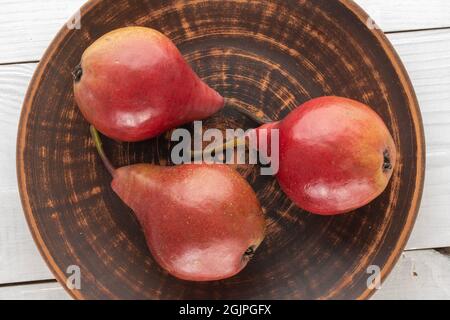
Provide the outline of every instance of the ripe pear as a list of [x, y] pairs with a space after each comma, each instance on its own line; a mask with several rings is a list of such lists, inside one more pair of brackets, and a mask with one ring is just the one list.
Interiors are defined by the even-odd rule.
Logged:
[[396, 146], [387, 126], [378, 114], [370, 107], [357, 101], [345, 98], [332, 96], [313, 99], [295, 109], [282, 121], [266, 124], [256, 130], [279, 130], [279, 170], [276, 177], [283, 191], [300, 207], [315, 214], [326, 215], [343, 214], [364, 206], [379, 196], [386, 188], [391, 178], [397, 159]]
[[115, 140], [132, 142], [149, 139], [180, 125], [209, 117], [224, 107], [224, 98], [200, 79], [191, 68], [171, 40], [156, 30], [143, 27], [127, 27], [112, 31], [98, 39], [83, 53], [80, 64], [74, 69], [74, 91], [75, 99], [84, 117], [102, 133]]
[[262, 209], [254, 191], [244, 178], [231, 168], [225, 165], [191, 164], [169, 167], [158, 166], [149, 164], [138, 164], [115, 169], [107, 159], [102, 149], [98, 134], [92, 126], [92, 134], [104, 163], [113, 176], [112, 189], [135, 213], [142, 227], [151, 253], [160, 266], [172, 275], [180, 279], [194, 281], [209, 281], [225, 279], [234, 276], [246, 266], [265, 236], [265, 221]]

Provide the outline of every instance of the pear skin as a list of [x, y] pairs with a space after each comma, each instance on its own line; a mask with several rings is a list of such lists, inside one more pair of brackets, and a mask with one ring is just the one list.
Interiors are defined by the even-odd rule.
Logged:
[[397, 160], [397, 153], [394, 140], [382, 118], [368, 106], [355, 100], [339, 97], [322, 97], [308, 101], [290, 113], [285, 119], [273, 126], [279, 130], [280, 140], [279, 170], [277, 178], [283, 191], [300, 207], [310, 212], [322, 215], [336, 215], [350, 212], [366, 205], [379, 196], [387, 187], [395, 168]]
[[236, 171], [225, 165], [185, 165], [173, 167], [163, 167], [145, 164], [140, 164], [116, 169], [111, 187], [126, 204], [133, 209], [145, 233], [148, 246], [157, 262], [172, 275], [181, 279], [193, 281], [208, 281], [225, 279], [233, 276], [244, 268], [264, 238], [265, 228], [264, 216], [256, 195], [248, 183]]
[[86, 120], [105, 135], [115, 140], [132, 142], [146, 140], [183, 124], [209, 117], [224, 107], [224, 98], [200, 79], [191, 68], [171, 40], [156, 30], [143, 27], [127, 27], [112, 31], [94, 42], [82, 55], [81, 62], [74, 71], [74, 95], [79, 108]]

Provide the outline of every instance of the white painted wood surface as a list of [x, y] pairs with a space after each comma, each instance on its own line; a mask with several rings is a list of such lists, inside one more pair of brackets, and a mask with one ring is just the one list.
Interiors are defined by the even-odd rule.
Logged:
[[427, 164], [425, 188], [419, 217], [407, 247], [411, 249], [418, 249], [450, 246], [450, 30], [440, 30], [393, 34], [389, 35], [389, 38], [400, 55], [411, 77], [421, 108], [425, 130], [427, 149]]
[[425, 250], [421, 251], [408, 251], [403, 254], [396, 266], [388, 278], [383, 284], [380, 290], [375, 293], [372, 299], [379, 300], [418, 300], [423, 299], [427, 300], [438, 299], [450, 300], [450, 257], [442, 254], [434, 250]]
[[0, 288], [0, 300], [70, 300], [71, 298], [62, 287], [59, 283], [54, 282], [52, 283], [34, 284], [13, 286], [9, 286]]
[[[418, 96], [423, 114], [428, 146], [427, 150], [428, 158], [427, 179], [423, 202], [419, 217], [408, 245], [408, 249], [443, 247], [450, 245], [450, 30], [399, 33], [388, 35], [408, 69]], [[0, 65], [0, 259], [0, 284], [49, 279], [53, 278], [39, 254], [28, 231], [19, 201], [15, 172], [15, 141], [21, 104], [35, 64]], [[57, 31], [81, 4], [83, 0], [0, 0], [0, 64], [38, 60]], [[432, 250], [407, 252], [376, 298], [444, 298], [450, 285], [448, 273], [440, 270], [449, 269], [448, 259]], [[450, 27], [450, 0], [356, 0], [360, 5], [367, 10], [385, 31], [395, 31]], [[58, 284], [50, 284], [0, 287], [0, 299], [9, 298], [31, 299], [67, 297], [64, 291], [58, 289]], [[408, 264], [423, 267], [423, 277], [408, 278]]]
[[6, 63], [39, 60], [45, 50], [58, 31], [71, 17], [85, 1], [83, 0], [0, 0], [0, 63]]
[[[450, 300], [450, 257], [441, 254], [434, 250], [423, 250], [419, 251], [406, 251], [401, 257], [395, 268], [379, 290], [374, 295], [371, 299], [378, 300], [407, 300], [426, 299], [426, 300], [437, 299]], [[71, 298], [67, 292], [57, 283], [11, 286], [0, 288], [0, 299], [37, 300], [51, 299], [58, 300], [66, 300]]]
[[0, 178], [0, 283], [22, 282], [52, 278], [51, 274], [39, 254], [26, 224], [19, 198], [15, 169], [15, 154], [17, 129], [22, 101], [33, 72], [35, 68], [35, 64], [25, 64], [21, 65], [14, 65], [0, 66]]
[[446, 0], [355, 0], [371, 17], [381, 29], [387, 32], [394, 32], [410, 30], [428, 29], [450, 27], [450, 1]]
[[[8, 63], [39, 60], [46, 48], [57, 32], [75, 13], [85, 0], [0, 0], [0, 63]], [[355, 2], [365, 9], [382, 29], [387, 32], [403, 30], [412, 30], [434, 28], [450, 27], [450, 1], [446, 0], [356, 0]]]

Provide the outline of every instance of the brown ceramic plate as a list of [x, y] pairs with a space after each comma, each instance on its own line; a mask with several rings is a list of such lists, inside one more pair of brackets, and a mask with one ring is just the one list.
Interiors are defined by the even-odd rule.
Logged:
[[[58, 280], [65, 286], [68, 266], [77, 265], [81, 268], [81, 290], [69, 291], [74, 298], [95, 299], [123, 298], [128, 299], [210, 298], [239, 299], [339, 299], [368, 298], [372, 292], [367, 288], [368, 266], [380, 266], [383, 280], [392, 268], [403, 249], [413, 226], [420, 202], [424, 177], [424, 139], [420, 113], [413, 89], [400, 60], [381, 31], [368, 28], [368, 16], [350, 0], [280, 1], [207, 0], [178, 1], [154, 0], [92, 0], [81, 9], [81, 30], [63, 28], [48, 49], [33, 78], [23, 108], [18, 137], [17, 164], [21, 196], [26, 217], [40, 251]], [[371, 204], [351, 214], [334, 217], [312, 215], [297, 208], [284, 196], [273, 178], [258, 176], [257, 167], [238, 168], [255, 188], [267, 214], [268, 236], [253, 260], [241, 274], [229, 280], [209, 283], [194, 283], [177, 280], [160, 269], [149, 254], [140, 228], [131, 211], [115, 195], [109, 186], [111, 179], [96, 155], [86, 123], [74, 103], [71, 71], [78, 63], [85, 48], [107, 31], [130, 25], [148, 26], [160, 30], [172, 39], [198, 74], [226, 97], [232, 97], [251, 110], [259, 109], [274, 119], [280, 119], [297, 106], [310, 98], [325, 95], [339, 95], [362, 101], [373, 107], [387, 123], [396, 141], [400, 155], [393, 178], [387, 190]], [[105, 143], [108, 154], [117, 166], [145, 161], [166, 164], [168, 155], [168, 141], [163, 137], [142, 143], [125, 144], [109, 141]], [[230, 109], [208, 120], [208, 125], [252, 127], [252, 122]]]

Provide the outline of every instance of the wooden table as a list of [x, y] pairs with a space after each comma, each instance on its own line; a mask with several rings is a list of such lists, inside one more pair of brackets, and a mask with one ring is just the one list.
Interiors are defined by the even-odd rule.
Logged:
[[[427, 170], [425, 191], [419, 216], [406, 250], [394, 270], [373, 299], [450, 299], [450, 219], [450, 0], [356, 0], [387, 34], [400, 55], [411, 77], [421, 106], [425, 127], [427, 143]], [[19, 200], [15, 166], [16, 135], [21, 107], [26, 89], [37, 64], [45, 49], [58, 30], [82, 4], [85, 0], [0, 0], [0, 205], [0, 299], [69, 299], [68, 295], [56, 281], [39, 254], [28, 230]]]

